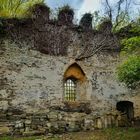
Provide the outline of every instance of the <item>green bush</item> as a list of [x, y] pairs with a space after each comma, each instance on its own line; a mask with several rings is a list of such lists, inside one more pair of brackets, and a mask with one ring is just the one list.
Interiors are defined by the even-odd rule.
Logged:
[[123, 27], [115, 33], [117, 34], [115, 35], [119, 35], [117, 36], [122, 39], [123, 38], [128, 38], [136, 36], [134, 37], [139, 36], [140, 36], [140, 18], [138, 19], [137, 20], [133, 22], [128, 24], [127, 26]]
[[132, 56], [130, 57], [118, 67], [118, 77], [120, 81], [125, 83], [128, 87], [135, 88], [139, 82], [140, 80], [140, 56]]
[[85, 13], [81, 19], [80, 21], [80, 25], [83, 27], [90, 28], [92, 28], [92, 14], [90, 13]]
[[68, 5], [64, 5], [64, 6], [58, 9], [58, 16], [59, 16], [64, 13], [68, 14], [72, 16], [74, 16], [74, 10]]
[[131, 53], [139, 49], [140, 49], [140, 36], [136, 36], [138, 37], [132, 37], [128, 39], [123, 39], [121, 42], [122, 47], [123, 47], [122, 51], [124, 51], [128, 53]]

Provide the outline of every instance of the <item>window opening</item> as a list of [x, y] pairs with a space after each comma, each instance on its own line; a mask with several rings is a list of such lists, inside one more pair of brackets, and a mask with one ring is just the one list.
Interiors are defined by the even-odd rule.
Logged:
[[76, 99], [76, 79], [70, 78], [66, 80], [64, 84], [65, 100], [71, 101], [75, 101]]

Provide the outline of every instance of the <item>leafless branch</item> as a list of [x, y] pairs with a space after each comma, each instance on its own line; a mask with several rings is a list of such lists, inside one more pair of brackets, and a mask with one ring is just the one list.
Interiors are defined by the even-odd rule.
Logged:
[[119, 25], [125, 21], [125, 19], [129, 12], [130, 6], [132, 4], [133, 0], [118, 0], [117, 5], [111, 6], [110, 2], [108, 1], [110, 0], [102, 0], [104, 1], [104, 5], [102, 6], [104, 6], [106, 10], [105, 12], [108, 16], [109, 19], [113, 22], [114, 22], [114, 26], [113, 29], [115, 30]]
[[112, 21], [112, 9], [111, 5], [110, 5], [108, 0], [105, 0], [105, 8], [108, 10], [106, 12], [110, 20]]
[[[80, 54], [76, 59], [76, 60], [80, 60], [94, 56], [94, 55], [102, 50], [106, 45], [110, 46], [114, 43], [116, 44], [116, 43], [118, 44], [117, 40], [113, 34], [112, 40], [109, 40], [110, 34], [104, 34], [102, 37], [99, 33], [97, 36], [96, 34], [94, 38], [93, 39], [93, 44], [87, 44], [87, 48], [86, 46], [83, 50], [82, 49]], [[106, 40], [108, 40], [107, 44], [106, 44]]]
[[136, 5], [140, 5], [140, 2], [138, 2], [134, 1], [133, 4]]

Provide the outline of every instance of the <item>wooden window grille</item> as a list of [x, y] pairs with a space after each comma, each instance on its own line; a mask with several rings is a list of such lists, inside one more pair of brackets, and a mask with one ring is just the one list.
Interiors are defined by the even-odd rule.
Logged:
[[64, 84], [65, 100], [70, 101], [75, 101], [76, 99], [76, 79], [67, 79]]

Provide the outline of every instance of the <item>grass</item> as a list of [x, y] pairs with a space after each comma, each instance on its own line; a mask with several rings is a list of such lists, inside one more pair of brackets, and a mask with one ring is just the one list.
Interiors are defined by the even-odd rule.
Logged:
[[89, 132], [79, 132], [69, 133], [61, 135], [56, 135], [49, 138], [46, 136], [40, 136], [36, 137], [38, 136], [28, 137], [11, 137], [5, 136], [7, 137], [1, 137], [0, 140], [139, 140], [140, 138], [140, 128], [111, 128], [107, 129], [101, 130], [96, 130], [91, 132], [87, 131]]

